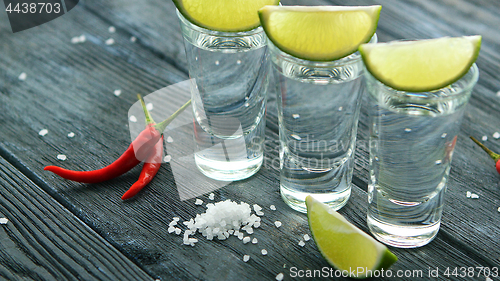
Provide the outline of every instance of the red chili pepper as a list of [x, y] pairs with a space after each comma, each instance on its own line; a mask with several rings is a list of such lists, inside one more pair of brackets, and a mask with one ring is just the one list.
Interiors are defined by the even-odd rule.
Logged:
[[499, 174], [500, 174], [500, 154], [495, 153], [481, 143], [476, 139], [474, 137], [470, 136], [471, 139], [477, 144], [486, 152], [487, 152], [490, 157], [496, 162], [496, 169]]
[[155, 125], [148, 125], [146, 129], [142, 131], [123, 154], [113, 163], [101, 169], [90, 171], [77, 171], [69, 170], [55, 166], [48, 166], [43, 169], [49, 171], [50, 171], [66, 179], [84, 183], [96, 183], [110, 180], [123, 174], [139, 164], [142, 160], [146, 159], [155, 151], [155, 147], [161, 138], [163, 132], [170, 122], [171, 123], [191, 102], [190, 100], [186, 103], [169, 117], [160, 123]]
[[157, 143], [154, 148], [153, 152], [144, 164], [140, 175], [138, 181], [133, 184], [129, 189], [121, 198], [123, 200], [129, 199], [136, 195], [140, 191], [148, 184], [150, 183], [160, 169], [163, 156], [163, 136]]

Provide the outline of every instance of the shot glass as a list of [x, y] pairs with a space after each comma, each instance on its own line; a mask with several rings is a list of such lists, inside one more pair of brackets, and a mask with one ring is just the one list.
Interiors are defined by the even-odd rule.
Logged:
[[205, 175], [216, 180], [233, 181], [248, 178], [259, 170], [263, 161], [263, 143], [264, 139], [267, 79], [269, 68], [267, 52], [267, 39], [261, 27], [245, 32], [219, 32], [206, 29], [193, 24], [186, 19], [177, 11], [184, 40], [190, 78], [194, 81], [191, 88], [192, 104], [194, 115], [194, 137], [196, 145], [194, 156], [197, 168]]
[[367, 72], [366, 77], [366, 86], [369, 106], [370, 142], [370, 155], [367, 224], [372, 234], [383, 243], [396, 247], [409, 248], [422, 246], [430, 242], [436, 235], [440, 227], [445, 194], [453, 153], [463, 114], [474, 86], [478, 79], [478, 70], [475, 63], [465, 76], [451, 85], [435, 91], [414, 93], [396, 90], [384, 85]]
[[[364, 85], [362, 82], [364, 65], [358, 52], [338, 60], [326, 62], [311, 61], [300, 59], [285, 53], [269, 42], [269, 47], [272, 64], [273, 76], [279, 81], [278, 100], [280, 152], [280, 192], [283, 199], [290, 207], [300, 212], [306, 212], [305, 198], [309, 195], [337, 210], [346, 204], [350, 196], [354, 162], [354, 154], [361, 97]], [[376, 42], [376, 34], [370, 42]]]

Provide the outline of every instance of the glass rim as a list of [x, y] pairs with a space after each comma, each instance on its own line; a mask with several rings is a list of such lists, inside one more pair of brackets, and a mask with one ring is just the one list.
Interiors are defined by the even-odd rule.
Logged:
[[[365, 76], [367, 80], [373, 80], [376, 84], [377, 90], [381, 90], [390, 95], [396, 96], [410, 100], [420, 100], [418, 101], [426, 100], [430, 101], [437, 100], [441, 101], [449, 99], [453, 99], [461, 96], [471, 92], [473, 88], [476, 84], [479, 78], [479, 69], [474, 62], [469, 69], [461, 78], [454, 82], [448, 85], [435, 90], [420, 92], [413, 92], [397, 90], [391, 87], [386, 85], [373, 76], [369, 71], [365, 68], [366, 75]], [[438, 96], [428, 95], [430, 93], [438, 92], [459, 82], [463, 82], [466, 78], [465, 87], [449, 95], [436, 97]]]
[[224, 37], [235, 37], [252, 36], [256, 34], [262, 33], [264, 32], [263, 27], [259, 25], [258, 27], [248, 31], [240, 31], [236, 32], [220, 31], [212, 30], [201, 27], [191, 22], [182, 15], [178, 9], [176, 9], [176, 12], [181, 24], [195, 31], [215, 36]]
[[[325, 68], [336, 67], [348, 64], [356, 63], [362, 60], [360, 53], [356, 51], [348, 55], [333, 61], [317, 61], [309, 60], [298, 58], [283, 51], [275, 45], [273, 43], [271, 40], [268, 40], [268, 45], [270, 54], [288, 62], [301, 65], [318, 67], [321, 68]], [[370, 41], [371, 43], [374, 39], [377, 43], [378, 37], [375, 32]]]

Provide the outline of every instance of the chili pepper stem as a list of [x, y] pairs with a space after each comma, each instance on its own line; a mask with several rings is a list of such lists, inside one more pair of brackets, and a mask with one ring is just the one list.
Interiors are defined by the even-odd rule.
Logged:
[[137, 96], [140, 102], [145, 115], [146, 120], [146, 124], [149, 125], [153, 124], [155, 123], [141, 95], [139, 94], [137, 94]]
[[488, 154], [495, 162], [500, 160], [500, 154], [495, 153], [488, 148], [476, 139], [474, 137], [470, 136], [471, 139], [486, 152], [488, 153]]
[[169, 117], [163, 121], [159, 123], [154, 126], [156, 130], [157, 130], [161, 133], [165, 130], [168, 125], [180, 114], [191, 104], [191, 99], [188, 101], [176, 111]]

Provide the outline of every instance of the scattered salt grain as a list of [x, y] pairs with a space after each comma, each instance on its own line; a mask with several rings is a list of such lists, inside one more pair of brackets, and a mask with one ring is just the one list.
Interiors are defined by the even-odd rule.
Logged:
[[83, 34], [79, 36], [79, 43], [83, 43], [86, 42], [86, 36]]
[[250, 256], [248, 255], [244, 255], [243, 257], [243, 261], [246, 262], [248, 262], [250, 258]]
[[500, 138], [500, 133], [498, 132], [494, 132], [496, 133], [493, 133], [492, 137], [493, 135], [493, 138], [498, 139]]
[[167, 163], [171, 161], [171, 156], [170, 155], [166, 155], [163, 160], [165, 160], [163, 161]]
[[210, 193], [208, 197], [210, 201], [211, 200], [214, 200], [214, 193]]
[[274, 211], [275, 209], [276, 211], [276, 209], [275, 205], [270, 205], [270, 209]]
[[262, 209], [262, 207], [256, 204], [255, 205], [254, 203], [253, 208], [255, 212], [263, 210]]
[[109, 46], [109, 45], [113, 45], [115, 42], [116, 41], [112, 38], [110, 38], [106, 40], [105, 43], [105, 44]]
[[497, 211], [500, 212], [500, 207], [498, 207]]
[[146, 106], [147, 110], [152, 111], [154, 107], [153, 104], [154, 103], [150, 103], [146, 104]]
[[22, 72], [18, 77], [19, 80], [22, 81], [26, 80], [27, 76], [28, 75], [24, 72]]
[[267, 253], [268, 253], [266, 249], [262, 249], [261, 252], [262, 255], [267, 255]]
[[169, 143], [172, 143], [173, 142], [173, 138], [170, 136], [168, 136], [166, 140], [168, 144]]
[[274, 223], [277, 228], [281, 227], [282, 223], [279, 221], [275, 221]]
[[257, 238], [253, 238], [252, 240], [252, 244], [257, 244], [258, 243], [258, 239]]
[[244, 234], [242, 233], [238, 233], [237, 237], [238, 237], [239, 240], [243, 240], [244, 236]]
[[196, 199], [195, 204], [196, 205], [202, 205], [203, 203], [204, 202], [200, 199]]
[[137, 41], [137, 38], [135, 36], [131, 36], [130, 39], [131, 42], [133, 43]]
[[79, 36], [75, 36], [77, 37], [73, 37], [71, 38], [71, 42], [72, 44], [76, 44], [80, 43], [80, 40]]
[[406, 132], [410, 132], [413, 130], [410, 128], [405, 128], [404, 131]]
[[292, 114], [292, 116], [295, 120], [296, 119], [300, 118], [300, 115], [298, 114]]
[[115, 33], [116, 32], [116, 28], [113, 26], [111, 26], [108, 28], [108, 32], [111, 33]]
[[284, 277], [284, 274], [282, 273], [280, 273], [274, 278], [278, 281], [282, 281]]
[[68, 133], [67, 137], [69, 138], [73, 138], [75, 135], [75, 133], [73, 132], [69, 132], [71, 133]]
[[175, 227], [171, 226], [168, 228], [168, 233], [176, 232], [175, 231]]
[[169, 223], [169, 227], [177, 225], [177, 223], [178, 221], [173, 220]]
[[479, 195], [472, 193], [470, 198], [473, 199], [478, 199], [479, 197]]
[[63, 154], [59, 154], [58, 156], [57, 154], [57, 159], [63, 161], [65, 161], [67, 158], [67, 156]]
[[469, 191], [466, 192], [466, 197], [469, 198], [471, 197], [472, 193]]
[[295, 139], [300, 141], [301, 139], [301, 137], [295, 134], [291, 134], [291, 137]]
[[40, 130], [38, 134], [41, 136], [44, 136], [48, 134], [48, 130], [47, 129], [44, 129]]
[[132, 114], [129, 118], [130, 122], [135, 122], [133, 123], [137, 122], [137, 118], [133, 115]]
[[116, 89], [118, 90], [114, 90], [114, 95], [116, 96], [120, 96], [122, 92], [120, 89]]
[[482, 136], [482, 141], [487, 141], [488, 137], [486, 136]]
[[261, 222], [255, 222], [253, 225], [254, 228], [259, 228], [261, 224], [259, 223]]
[[499, 90], [496, 94], [497, 97], [500, 97], [500, 92]]
[[6, 218], [0, 218], [0, 224], [4, 225], [8, 223], [9, 220]]
[[303, 239], [304, 237], [304, 241], [309, 241], [310, 240], [310, 236], [308, 234], [304, 234]]
[[305, 246], [305, 242], [301, 240], [298, 242], [298, 244], [300, 247], [304, 247]]
[[251, 238], [247, 236], [248, 237], [244, 237], [242, 241], [244, 244], [248, 244], [246, 243], [250, 242]]
[[180, 235], [182, 230], [179, 228], [175, 228], [175, 233], [176, 235]]

